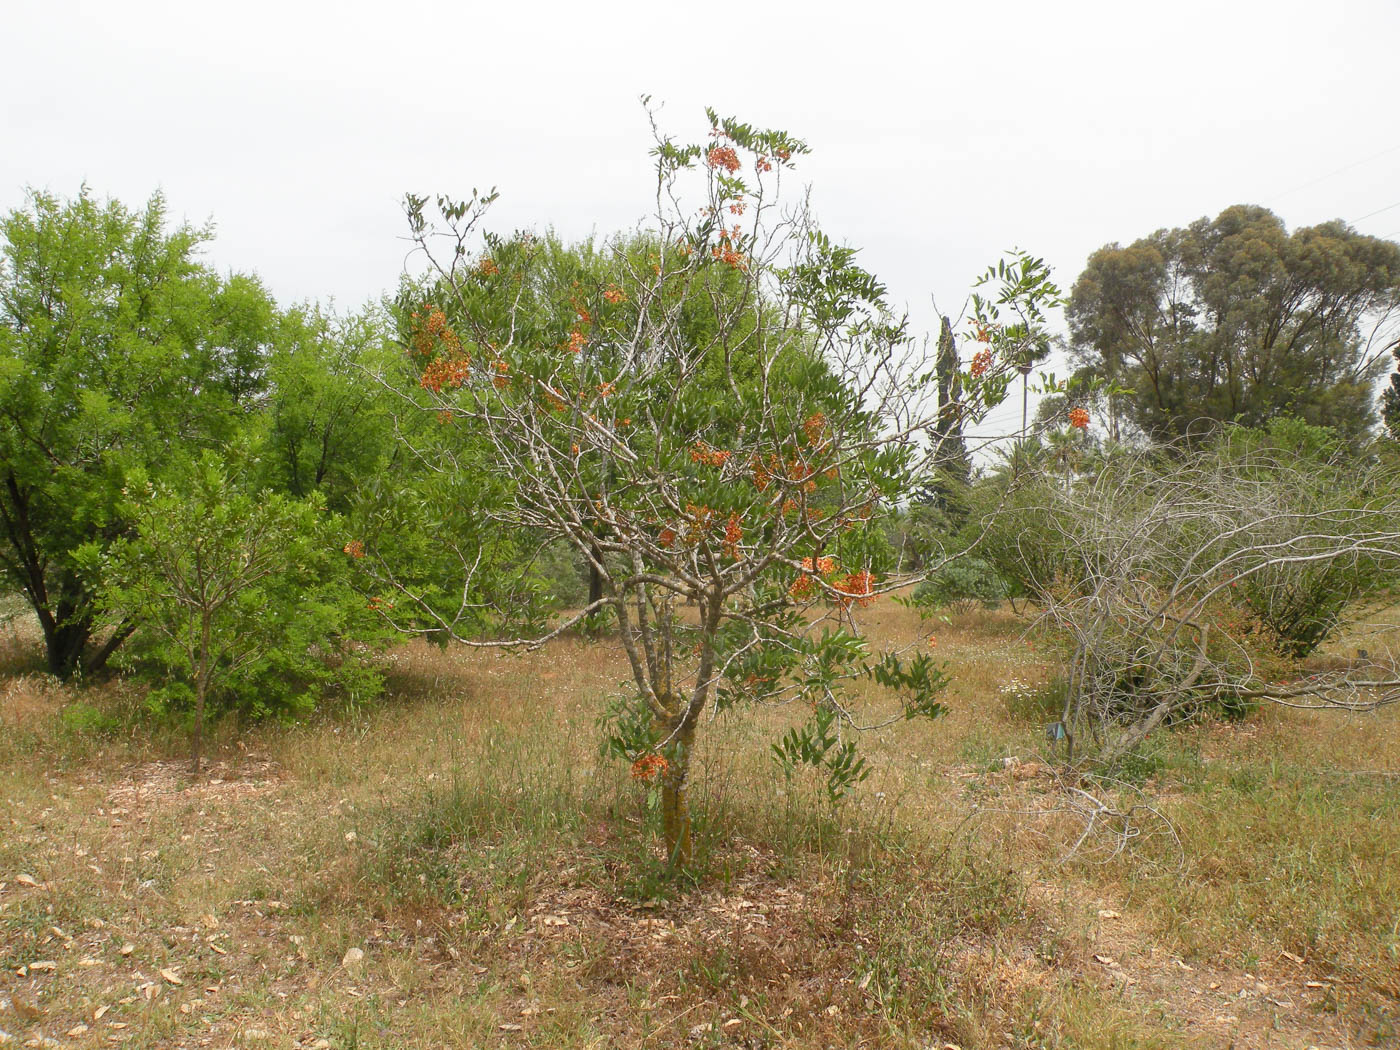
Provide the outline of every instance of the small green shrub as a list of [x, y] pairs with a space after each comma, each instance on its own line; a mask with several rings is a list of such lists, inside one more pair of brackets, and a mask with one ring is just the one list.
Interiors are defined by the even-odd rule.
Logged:
[[58, 718], [65, 732], [79, 736], [109, 736], [121, 730], [121, 720], [113, 714], [85, 701], [80, 700], [63, 707]]
[[147, 706], [159, 716], [194, 711], [193, 759], [198, 770], [199, 744], [206, 708], [213, 714], [231, 710], [252, 718], [305, 716], [331, 690], [359, 698], [377, 693], [381, 675], [369, 660], [376, 642], [388, 636], [375, 598], [367, 599], [353, 584], [351, 564], [362, 555], [362, 544], [344, 541], [340, 519], [327, 515], [319, 492], [304, 501], [243, 488], [240, 466], [207, 452], [177, 483], [157, 486], [133, 477], [128, 509], [134, 533], [103, 552], [92, 547], [83, 553], [88, 570], [102, 580], [104, 608], [114, 623], [128, 624], [134, 633], [121, 658], [156, 684]]
[[1009, 596], [1008, 584], [989, 561], [977, 557], [965, 556], [950, 561], [933, 574], [916, 589], [913, 597], [916, 604], [935, 609], [947, 609], [957, 612], [968, 612], [979, 606], [992, 609]]

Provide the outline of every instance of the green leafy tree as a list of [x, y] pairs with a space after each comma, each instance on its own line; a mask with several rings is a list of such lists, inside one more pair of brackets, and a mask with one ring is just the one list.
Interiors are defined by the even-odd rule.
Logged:
[[321, 491], [332, 511], [347, 512], [365, 485], [384, 474], [398, 450], [386, 388], [367, 379], [397, 348], [392, 345], [391, 320], [378, 306], [341, 316], [311, 305], [290, 310], [280, 318], [266, 363], [265, 407], [259, 421], [262, 427], [260, 466], [269, 486], [299, 498]]
[[31, 604], [43, 631], [49, 670], [63, 677], [102, 666], [135, 626], [123, 621], [104, 634], [97, 631], [94, 584], [81, 573], [74, 552], [87, 544], [108, 544], [126, 531], [121, 490], [131, 470], [155, 473], [193, 448], [217, 446], [231, 437], [263, 383], [262, 367], [275, 324], [275, 306], [254, 278], [220, 277], [197, 259], [208, 232], [183, 225], [167, 230], [164, 201], [158, 194], [135, 213], [115, 201], [99, 202], [86, 190], [68, 202], [43, 193], [31, 193], [27, 206], [0, 220], [0, 568]]
[[301, 501], [279, 493], [250, 491], [240, 486], [240, 470], [208, 451], [174, 483], [154, 484], [136, 477], [126, 511], [134, 532], [103, 552], [93, 544], [81, 553], [88, 566], [103, 578], [102, 606], [115, 621], [136, 625], [129, 660], [162, 680], [153, 702], [176, 710], [189, 709], [193, 719], [191, 753], [194, 772], [199, 773], [206, 710], [238, 708], [252, 715], [303, 715], [332, 686], [371, 695], [379, 687], [376, 673], [365, 663], [366, 643], [384, 634], [373, 606], [351, 586], [349, 564], [363, 552], [354, 540], [338, 546], [339, 520], [325, 516], [323, 498], [318, 492]]
[[1095, 252], [1073, 288], [1068, 313], [1075, 357], [1088, 372], [1133, 392], [1110, 399], [1110, 438], [1125, 421], [1159, 442], [1212, 431], [1196, 421], [1233, 422], [1259, 427], [1281, 412], [1336, 430], [1352, 443], [1359, 442], [1374, 421], [1373, 389], [1384, 355], [1375, 352], [1375, 328], [1400, 304], [1400, 244], [1359, 234], [1339, 220], [1288, 232], [1280, 218], [1262, 207], [1239, 205], [1183, 228], [1159, 231], [1126, 247], [1111, 243]]
[[[656, 138], [658, 210], [644, 238], [619, 238], [600, 247], [598, 268], [563, 284], [523, 239], [479, 242], [476, 231], [493, 196], [438, 200], [434, 219], [425, 198], [409, 197], [411, 232], [437, 269], [439, 300], [418, 308], [407, 352], [414, 369], [403, 390], [471, 452], [442, 463], [444, 475], [473, 472], [491, 479], [502, 499], [487, 507], [494, 530], [568, 542], [599, 576], [599, 597], [548, 631], [463, 641], [532, 648], [605, 607], [615, 616], [635, 692], [613, 708], [611, 747], [631, 762], [634, 777], [658, 782], [664, 842], [672, 864], [691, 860], [688, 774], [705, 713], [753, 703], [794, 703], [812, 716], [774, 751], [780, 763], [816, 765], [836, 798], [864, 775], [850, 733], [907, 718], [938, 715], [944, 675], [925, 653], [873, 652], [858, 630], [858, 609], [907, 580], [892, 575], [883, 517], [934, 480], [955, 452], [940, 421], [935, 363], [885, 304], [885, 289], [848, 248], [819, 231], [804, 209], [778, 211], [778, 187], [807, 147], [782, 131], [758, 129], [711, 113], [712, 137], [703, 144]], [[962, 377], [964, 418], [974, 420], [1005, 391], [1010, 365], [1003, 359]], [[844, 686], [866, 676], [901, 697], [885, 718], [860, 710]], [[419, 614], [463, 638], [453, 609], [422, 600]], [[503, 630], [527, 611], [481, 601]]]

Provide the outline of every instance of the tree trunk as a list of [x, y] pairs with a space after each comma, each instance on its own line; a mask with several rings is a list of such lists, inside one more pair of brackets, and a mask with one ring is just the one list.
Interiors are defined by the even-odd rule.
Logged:
[[680, 729], [669, 765], [661, 780], [662, 800], [663, 837], [670, 868], [679, 869], [689, 867], [693, 859], [692, 836], [692, 825], [688, 794], [689, 765], [694, 736], [694, 725]]
[[209, 657], [212, 638], [212, 629], [211, 618], [206, 610], [202, 616], [201, 633], [201, 644], [196, 681], [196, 702], [195, 719], [192, 737], [192, 765], [193, 773], [196, 777], [200, 774], [202, 733], [209, 676]]
[[663, 836], [668, 858], [668, 865], [675, 870], [689, 867], [693, 859], [691, 820], [688, 798], [688, 768], [673, 768], [665, 774], [662, 783]]
[[197, 690], [195, 720], [192, 734], [191, 753], [192, 769], [193, 775], [197, 777], [201, 770], [201, 756], [202, 730], [205, 700], [205, 694], [202, 681]]
[[52, 616], [41, 616], [41, 623], [44, 630], [47, 664], [50, 673], [66, 682], [80, 669], [84, 651], [91, 632], [91, 624], [85, 620], [56, 621]]
[[116, 627], [105, 642], [83, 661], [83, 665], [86, 671], [94, 673], [104, 670], [111, 656], [119, 646], [135, 632], [136, 624], [131, 621], [125, 621]]
[[[603, 596], [603, 579], [601, 571], [596, 564], [589, 562], [589, 580], [588, 603], [591, 606], [601, 600]], [[600, 627], [604, 614], [602, 610], [597, 610], [592, 615], [595, 636], [602, 633]]]

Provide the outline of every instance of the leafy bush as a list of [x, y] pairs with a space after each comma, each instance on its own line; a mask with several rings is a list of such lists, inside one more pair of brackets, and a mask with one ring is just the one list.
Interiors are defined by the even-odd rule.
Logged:
[[1062, 486], [1061, 480], [1036, 470], [1027, 474], [988, 478], [972, 488], [973, 519], [966, 532], [977, 539], [976, 556], [990, 567], [1006, 588], [1002, 597], [1013, 601], [1032, 600], [1043, 604], [1057, 581], [1075, 578], [1083, 573], [1073, 548], [1064, 541], [1068, 523], [1059, 519], [1065, 507], [1051, 491]]
[[534, 573], [547, 594], [558, 607], [566, 609], [577, 608], [586, 604], [588, 599], [588, 568], [582, 556], [567, 543], [556, 542], [545, 546], [534, 560], [533, 567]]
[[134, 635], [124, 658], [138, 672], [159, 682], [148, 702], [157, 713], [194, 712], [193, 761], [196, 769], [206, 707], [255, 717], [302, 717], [333, 689], [361, 698], [378, 693], [380, 676], [369, 660], [374, 642], [387, 636], [376, 611], [379, 601], [366, 598], [353, 587], [350, 567], [361, 548], [340, 538], [340, 519], [326, 516], [320, 494], [298, 501], [276, 493], [242, 491], [235, 471], [221, 458], [208, 453], [186, 471], [178, 487], [135, 480], [127, 511], [136, 531], [104, 554], [92, 548], [84, 553], [90, 570], [101, 574], [103, 606], [118, 628]]
[[980, 605], [991, 610], [1008, 596], [1010, 588], [991, 563], [984, 559], [966, 555], [948, 562], [926, 579], [914, 592], [914, 600], [916, 604], [938, 609], [946, 608], [956, 612], [968, 612]]
[[1271, 500], [1259, 513], [1261, 537], [1291, 557], [1259, 565], [1232, 582], [1230, 594], [1264, 639], [1282, 656], [1304, 658], [1335, 633], [1350, 605], [1380, 592], [1394, 579], [1394, 572], [1387, 574], [1367, 545], [1331, 555], [1327, 536], [1319, 533], [1316, 517], [1334, 507], [1361, 508], [1376, 495], [1370, 490], [1369, 469], [1356, 463], [1332, 430], [1281, 417], [1265, 428], [1233, 431], [1224, 436], [1209, 453], [1221, 470], [1242, 468], [1251, 482], [1265, 486], [1281, 472], [1276, 464], [1287, 463], [1288, 485], [1270, 487]]

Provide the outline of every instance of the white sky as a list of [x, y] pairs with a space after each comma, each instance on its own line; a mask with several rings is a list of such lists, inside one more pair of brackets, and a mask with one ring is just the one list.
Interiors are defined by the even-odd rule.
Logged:
[[1400, 239], [1400, 117], [1394, 94], [1400, 15], [1398, 0], [1111, 2], [957, 4], [687, 3], [265, 2], [0, 0], [0, 210], [20, 206], [25, 185], [70, 195], [83, 183], [135, 206], [161, 186], [175, 216], [218, 223], [210, 258], [219, 268], [257, 271], [281, 302], [332, 298], [348, 308], [393, 288], [404, 263], [402, 194], [501, 188], [492, 228], [553, 226], [568, 238], [633, 226], [648, 211], [650, 137], [638, 95], [664, 102], [663, 123], [680, 138], [705, 136], [704, 106], [798, 134], [815, 148], [799, 167], [827, 232], [856, 246], [922, 328], [935, 324], [928, 296], [956, 312], [976, 274], [1012, 245], [1046, 257], [1067, 292], [1091, 250], [1247, 202], [1273, 207], [1291, 227], [1341, 217], [1365, 232]]

